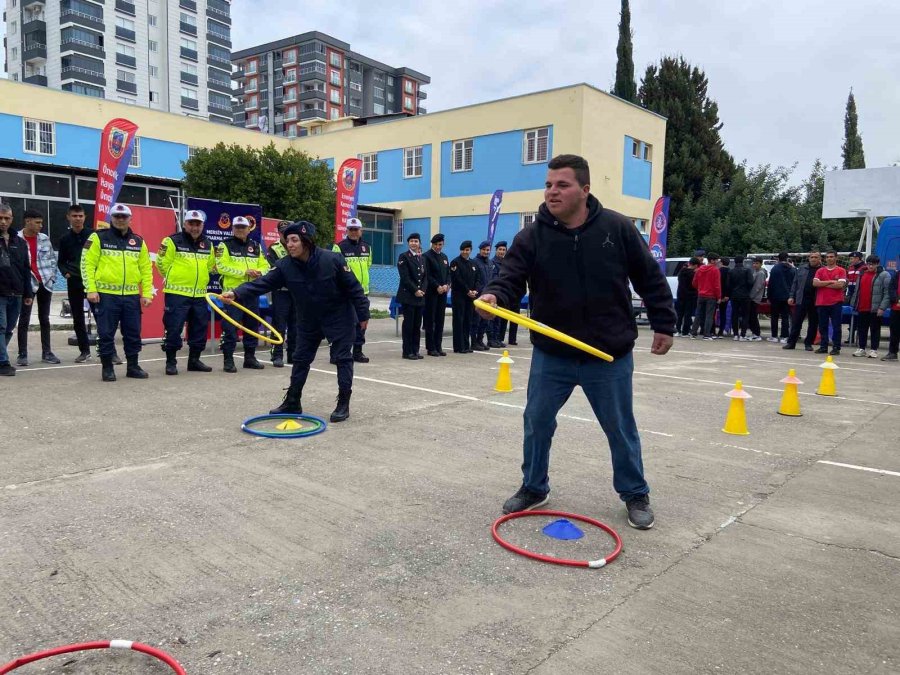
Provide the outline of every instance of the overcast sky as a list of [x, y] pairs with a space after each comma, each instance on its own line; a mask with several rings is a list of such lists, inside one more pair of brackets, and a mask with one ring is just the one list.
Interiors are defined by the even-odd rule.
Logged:
[[[851, 85], [856, 97], [868, 167], [886, 166], [900, 159], [900, 2], [883, 0], [631, 0], [636, 78], [638, 85], [646, 67], [664, 55], [681, 54], [708, 74], [710, 95], [719, 102], [725, 145], [738, 161], [789, 166], [798, 161], [798, 174], [807, 174], [816, 158], [840, 166], [844, 110]], [[608, 91], [614, 83], [620, 0], [391, 0], [383, 4], [357, 0], [332, 3], [289, 3], [279, 0], [233, 1], [233, 37], [235, 50], [310, 30], [318, 30], [350, 43], [353, 50], [391, 65], [411, 67], [432, 77], [424, 106], [431, 112], [583, 81]]]
[[[719, 102], [725, 145], [738, 161], [788, 166], [798, 162], [796, 181], [808, 172], [816, 158], [839, 166], [846, 98], [852, 86], [856, 97], [868, 167], [887, 166], [900, 160], [900, 2], [887, 0], [631, 0], [636, 78], [638, 85], [646, 66], [664, 55], [679, 54], [708, 74], [710, 96]], [[316, 29], [350, 43], [353, 50], [394, 66], [407, 66], [432, 77], [425, 106], [430, 112], [581, 82], [609, 90], [614, 81], [620, 0], [390, 0], [384, 4], [358, 0], [329, 3], [292, 3], [281, 0], [233, 0], [233, 42], [236, 50]]]

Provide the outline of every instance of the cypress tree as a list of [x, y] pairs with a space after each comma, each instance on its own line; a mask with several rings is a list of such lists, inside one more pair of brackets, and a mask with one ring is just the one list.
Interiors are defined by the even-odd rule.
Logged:
[[845, 133], [844, 142], [842, 147], [843, 169], [856, 169], [865, 168], [865, 159], [861, 136], [858, 131], [858, 119], [855, 99], [851, 88], [847, 101], [844, 122]]
[[617, 96], [633, 103], [637, 103], [637, 89], [634, 78], [634, 71], [632, 33], [630, 25], [631, 19], [629, 4], [629, 0], [622, 0], [620, 17], [618, 42], [616, 51], [617, 55], [616, 80], [612, 93]]

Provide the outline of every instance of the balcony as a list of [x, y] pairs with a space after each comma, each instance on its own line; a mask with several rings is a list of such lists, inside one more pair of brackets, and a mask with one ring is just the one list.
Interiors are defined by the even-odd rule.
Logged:
[[181, 106], [188, 109], [195, 110], [199, 110], [199, 104], [197, 99], [189, 98], [181, 95]]
[[179, 7], [195, 12], [197, 11], [197, 4], [192, 0], [179, 0]]
[[230, 8], [226, 3], [215, 0], [208, 0], [207, 5], [207, 16], [228, 24], [231, 25]]
[[117, 79], [116, 84], [117, 91], [133, 95], [137, 95], [137, 88], [136, 83], [133, 83]]
[[46, 75], [33, 75], [29, 76], [25, 76], [22, 82], [26, 83], [43, 86], [45, 87], [48, 86], [48, 81]]
[[231, 74], [231, 61], [219, 58], [211, 54], [208, 54], [208, 64], [215, 67], [225, 71]]
[[232, 114], [232, 110], [230, 105], [223, 105], [209, 101], [208, 108], [210, 113], [222, 115], [230, 118]]
[[22, 54], [22, 58], [25, 63], [30, 63], [46, 61], [47, 57], [47, 49], [45, 44], [37, 42], [32, 42], [24, 47]]
[[198, 76], [187, 72], [181, 71], [180, 74], [180, 82], [194, 86], [198, 86]]
[[116, 64], [132, 68], [136, 68], [136, 58], [123, 54], [116, 52]]
[[209, 121], [215, 123], [227, 125], [233, 125], [233, 120], [230, 112], [221, 116], [217, 114], [210, 111]]
[[24, 22], [22, 26], [22, 32], [26, 37], [29, 33], [38, 32], [45, 36], [46, 34], [46, 21], [42, 18], [37, 18]]
[[124, 13], [128, 14], [132, 16], [136, 16], [136, 8], [134, 4], [125, 0], [115, 0], [115, 9]]
[[235, 92], [233, 91], [229, 82], [224, 81], [212, 78], [208, 78], [208, 89], [229, 95], [233, 95]]
[[210, 43], [218, 45], [226, 48], [230, 50], [232, 46], [232, 43], [229, 36], [224, 35], [210, 31], [207, 31], [207, 38]]
[[196, 25], [194, 25], [181, 21], [180, 20], [179, 25], [180, 32], [189, 35], [196, 37], [197, 35], [197, 29]]
[[423, 107], [420, 106], [417, 113], [422, 115], [427, 114], [427, 110]]
[[182, 46], [180, 49], [180, 53], [181, 57], [196, 62], [198, 59], [198, 52], [195, 50], [187, 48]]
[[105, 31], [105, 27], [102, 18], [63, 6], [61, 9], [60, 23], [64, 24], [69, 22], [95, 30]]
[[87, 69], [77, 66], [62, 66], [61, 77], [64, 80], [74, 79], [81, 81], [105, 86], [106, 84], [104, 73]]
[[76, 38], [69, 37], [63, 40], [61, 44], [61, 52], [73, 51], [101, 59], [105, 59], [106, 55], [105, 51], [99, 44]]
[[283, 119], [286, 122], [294, 121], [298, 119], [298, 112], [295, 110], [289, 110], [285, 112]]
[[312, 90], [302, 91], [299, 97], [302, 102], [318, 100], [325, 101], [326, 99], [326, 92], [315, 89]]
[[136, 41], [136, 35], [135, 31], [116, 25], [115, 29], [115, 33], [116, 37], [135, 43]]
[[427, 98], [427, 93], [421, 89], [419, 89], [417, 93], [417, 96], [419, 100], [423, 100]]
[[[318, 119], [325, 120], [326, 118], [326, 111], [322, 110], [315, 109], [311, 110], [303, 110], [300, 114], [300, 119], [305, 121], [308, 120], [314, 120]], [[286, 120], [288, 119], [286, 115]]]

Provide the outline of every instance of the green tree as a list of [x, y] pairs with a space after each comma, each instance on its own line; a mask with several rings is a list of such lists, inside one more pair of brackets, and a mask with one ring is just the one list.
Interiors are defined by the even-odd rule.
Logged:
[[622, 0], [621, 5], [618, 43], [616, 51], [617, 55], [616, 80], [612, 93], [617, 96], [633, 103], [637, 103], [637, 91], [634, 76], [633, 48], [629, 0]]
[[181, 164], [185, 173], [184, 188], [188, 196], [227, 201], [260, 204], [264, 216], [288, 220], [307, 220], [317, 225], [317, 241], [324, 246], [332, 242], [334, 234], [335, 184], [332, 170], [325, 163], [293, 148], [279, 152], [272, 143], [261, 149], [221, 143], [212, 148], [199, 149], [193, 157]]
[[862, 140], [858, 130], [858, 119], [855, 98], [851, 89], [847, 101], [844, 122], [844, 142], [842, 147], [843, 169], [860, 169], [866, 167]]
[[[735, 170], [734, 160], [725, 149], [720, 134], [722, 124], [719, 119], [717, 103], [708, 96], [708, 79], [699, 68], [691, 66], [683, 57], [664, 57], [658, 65], [650, 65], [647, 69], [639, 90], [639, 100], [643, 106], [667, 118], [663, 193], [671, 197], [670, 216], [673, 221], [673, 238], [687, 241], [687, 237], [677, 233], [678, 221], [685, 204], [700, 197], [708, 178], [728, 183]], [[706, 233], [702, 231], [691, 234], [702, 238]]]

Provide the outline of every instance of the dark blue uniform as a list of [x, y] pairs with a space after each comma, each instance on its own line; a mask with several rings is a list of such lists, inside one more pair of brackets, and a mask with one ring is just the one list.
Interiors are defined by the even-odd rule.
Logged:
[[[475, 265], [477, 274], [476, 279], [476, 289], [480, 295], [486, 285], [497, 276], [494, 272], [494, 262], [489, 258], [478, 255], [471, 259]], [[489, 342], [494, 342], [494, 327], [493, 320], [483, 319], [476, 311], [472, 317], [471, 336], [472, 345], [482, 344], [486, 334]]]
[[430, 249], [422, 255], [425, 261], [427, 286], [426, 291], [424, 317], [426, 348], [427, 354], [437, 353], [443, 356], [442, 343], [447, 302], [447, 293], [438, 293], [437, 287], [450, 284], [450, 270], [448, 256]]
[[[286, 288], [272, 291], [272, 325], [283, 336], [286, 331], [285, 342], [272, 346], [271, 355], [273, 360], [282, 359], [284, 355], [286, 346], [288, 358], [287, 363], [292, 363], [294, 349], [296, 345], [297, 333], [297, 322], [293, 299], [289, 291]], [[271, 267], [274, 267], [278, 260], [286, 257], [287, 253], [283, 245], [279, 243], [270, 247], [265, 256]]]
[[465, 259], [460, 255], [450, 263], [453, 343], [453, 348], [455, 353], [468, 353], [472, 351], [470, 341], [471, 327], [474, 311], [473, 298], [468, 295], [469, 291], [476, 290], [476, 284], [477, 270], [472, 259]]
[[268, 273], [253, 281], [242, 284], [234, 291], [237, 301], [242, 304], [263, 294], [286, 287], [293, 297], [298, 323], [297, 345], [293, 355], [293, 366], [290, 385], [302, 391], [318, 347], [323, 337], [331, 342], [330, 354], [337, 366], [339, 390], [348, 391], [352, 388], [353, 368], [352, 348], [356, 333], [356, 323], [369, 320], [369, 301], [354, 274], [350, 271], [341, 254], [315, 247], [306, 262], [290, 257], [281, 258]]
[[424, 294], [427, 285], [425, 262], [421, 254], [417, 256], [410, 251], [406, 251], [399, 256], [397, 267], [399, 275], [399, 285], [396, 298], [401, 305], [403, 316], [402, 332], [403, 348], [403, 356], [422, 358], [419, 354], [421, 339], [421, 330], [423, 314], [425, 303], [425, 295], [417, 296], [416, 293], [420, 291]]

